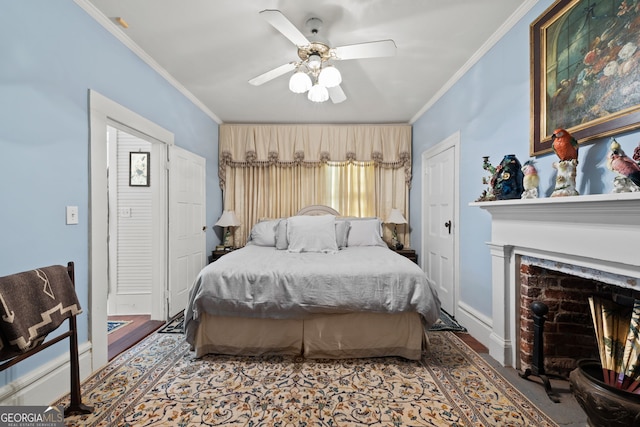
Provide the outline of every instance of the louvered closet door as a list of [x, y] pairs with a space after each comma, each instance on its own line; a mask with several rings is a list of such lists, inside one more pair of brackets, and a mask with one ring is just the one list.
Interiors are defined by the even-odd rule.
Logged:
[[[152, 187], [129, 186], [130, 152], [152, 152], [152, 143], [124, 131], [109, 127], [108, 131], [109, 145], [109, 214], [108, 218], [109, 236], [109, 280], [108, 313], [112, 315], [150, 314], [152, 310], [153, 271], [154, 261], [153, 255], [154, 235], [153, 220], [159, 208], [155, 199]], [[152, 179], [156, 178], [153, 173], [150, 169]]]
[[170, 318], [186, 308], [189, 290], [198, 273], [205, 265], [206, 254], [205, 179], [205, 158], [173, 145], [169, 151], [169, 289], [168, 296], [169, 314]]

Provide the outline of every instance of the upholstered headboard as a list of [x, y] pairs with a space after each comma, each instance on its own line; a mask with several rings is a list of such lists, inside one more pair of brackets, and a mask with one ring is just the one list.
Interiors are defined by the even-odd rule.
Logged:
[[311, 205], [303, 208], [299, 210], [296, 214], [297, 216], [302, 215], [310, 215], [314, 216], [319, 215], [332, 215], [339, 216], [340, 214], [334, 209], [328, 206], [322, 205]]

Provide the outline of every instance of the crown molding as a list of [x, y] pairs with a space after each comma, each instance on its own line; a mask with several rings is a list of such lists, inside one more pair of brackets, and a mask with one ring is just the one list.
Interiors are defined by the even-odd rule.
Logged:
[[482, 57], [518, 23], [533, 7], [540, 0], [528, 0], [521, 5], [489, 38], [481, 47], [440, 89], [412, 118], [408, 123], [413, 124], [427, 111], [466, 74]]
[[222, 121], [211, 111], [194, 95], [181, 84], [166, 70], [159, 64], [138, 45], [134, 42], [107, 17], [91, 3], [87, 0], [74, 0], [74, 2], [125, 46], [129, 49], [147, 64], [170, 84], [188, 99], [198, 108], [218, 124], [222, 124]]

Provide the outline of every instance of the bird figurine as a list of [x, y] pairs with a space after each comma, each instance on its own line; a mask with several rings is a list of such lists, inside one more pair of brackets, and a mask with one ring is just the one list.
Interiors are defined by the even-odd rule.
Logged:
[[522, 171], [524, 175], [523, 184], [524, 190], [521, 197], [523, 199], [530, 199], [538, 197], [538, 192], [539, 178], [538, 173], [533, 160], [527, 160], [522, 167]]
[[578, 141], [569, 133], [564, 129], [555, 129], [552, 135], [552, 146], [553, 150], [560, 160], [561, 161], [577, 160], [578, 156]]
[[493, 193], [498, 200], [515, 199], [521, 198], [523, 191], [523, 177], [522, 166], [514, 154], [508, 154], [510, 155], [505, 155], [501, 163], [496, 167], [495, 172], [490, 181], [490, 183], [493, 189]]
[[[640, 191], [637, 187], [640, 187], [640, 165], [626, 155], [618, 142], [612, 137], [610, 147], [610, 151], [607, 158], [607, 166], [611, 171], [615, 171], [619, 175], [615, 180], [622, 180], [622, 182], [616, 182], [616, 192]], [[635, 185], [635, 189], [629, 182], [627, 186], [624, 184], [625, 178]]]

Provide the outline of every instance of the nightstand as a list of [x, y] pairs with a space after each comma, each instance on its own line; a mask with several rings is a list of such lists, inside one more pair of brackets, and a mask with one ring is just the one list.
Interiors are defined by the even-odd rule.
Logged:
[[217, 260], [223, 256], [236, 249], [232, 248], [228, 248], [230, 249], [213, 250], [210, 255], [208, 261], [209, 259], [209, 263], [215, 262]]
[[404, 248], [399, 250], [393, 249], [392, 250], [397, 253], [404, 256], [412, 261], [417, 264], [417, 255], [414, 249], [406, 248]]

